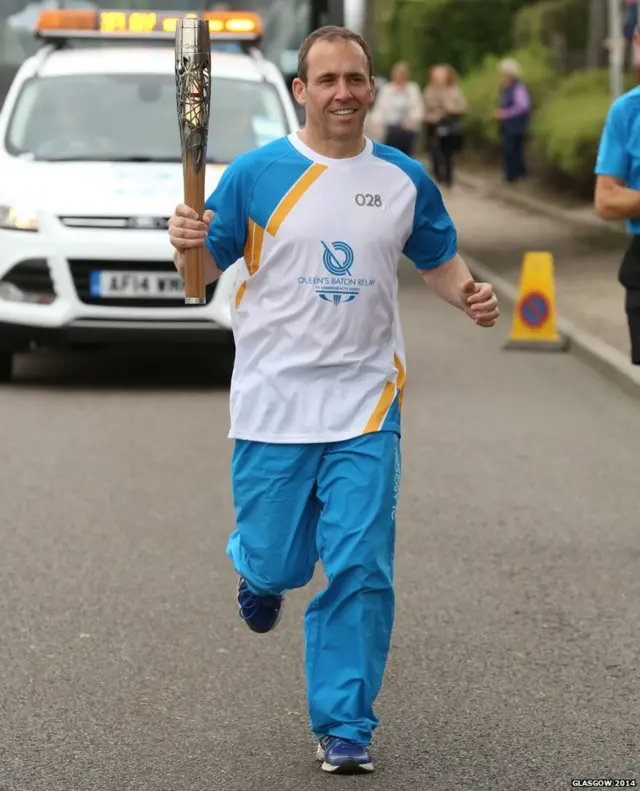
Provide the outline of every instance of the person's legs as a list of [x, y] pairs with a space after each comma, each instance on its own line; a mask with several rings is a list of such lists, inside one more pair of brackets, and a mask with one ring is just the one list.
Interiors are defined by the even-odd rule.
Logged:
[[633, 365], [640, 365], [640, 311], [634, 312], [627, 312], [627, 317], [630, 342], [630, 358]]
[[633, 365], [640, 365], [640, 287], [630, 288], [627, 287], [625, 293], [625, 309], [627, 318], [630, 346], [630, 359]]
[[413, 152], [415, 133], [400, 126], [390, 126], [387, 131], [384, 143], [399, 150], [408, 156], [412, 156]]
[[515, 181], [517, 177], [516, 172], [517, 167], [515, 161], [516, 157], [514, 151], [514, 136], [510, 134], [503, 134], [501, 145], [503, 177], [507, 182], [511, 182]]
[[444, 183], [445, 173], [445, 165], [442, 147], [441, 143], [441, 139], [436, 137], [433, 144], [432, 159], [433, 174], [436, 181], [440, 184]]
[[618, 280], [625, 290], [624, 303], [628, 326], [630, 345], [630, 356], [632, 364], [640, 366], [640, 237], [633, 235], [620, 266], [618, 274]]
[[404, 143], [399, 149], [409, 157], [413, 157], [414, 153], [416, 136], [416, 132], [409, 130], [405, 130]]
[[455, 139], [453, 135], [449, 135], [442, 138], [441, 143], [442, 156], [443, 182], [447, 187], [451, 187], [453, 184], [453, 158], [455, 146]]
[[324, 446], [320, 444], [277, 444], [237, 441], [234, 448], [232, 466], [232, 486], [236, 515], [236, 527], [228, 540], [227, 553], [240, 577], [238, 596], [242, 616], [250, 628], [259, 632], [271, 631], [279, 619], [283, 593], [287, 590], [302, 587], [312, 579], [317, 558], [316, 533], [319, 505], [316, 496], [316, 480]]
[[[393, 573], [395, 541], [395, 517], [401, 471], [400, 438], [393, 432], [377, 432], [326, 447], [319, 470], [317, 495], [323, 506], [317, 533], [318, 550], [328, 581], [327, 587], [310, 602], [305, 617], [307, 682], [311, 728], [317, 738], [336, 737], [362, 747], [368, 746], [378, 721], [372, 707], [381, 687], [389, 649], [394, 615]], [[326, 756], [319, 755], [325, 759], [325, 770], [333, 771]]]
[[526, 177], [527, 173], [527, 169], [525, 159], [525, 154], [526, 136], [523, 134], [514, 135], [514, 170], [516, 179], [520, 179]]

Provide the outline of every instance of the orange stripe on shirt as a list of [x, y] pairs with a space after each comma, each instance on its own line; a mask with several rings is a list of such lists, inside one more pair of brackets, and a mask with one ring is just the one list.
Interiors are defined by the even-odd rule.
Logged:
[[376, 406], [365, 428], [364, 433], [370, 433], [379, 430], [386, 414], [394, 400], [396, 393], [396, 388], [393, 382], [387, 382]]
[[236, 309], [238, 308], [241, 302], [246, 290], [247, 286], [247, 281], [243, 281], [236, 293], [235, 300]]
[[365, 428], [364, 433], [371, 433], [379, 430], [389, 409], [393, 403], [395, 397], [398, 396], [398, 406], [400, 411], [402, 407], [406, 377], [406, 371], [398, 355], [394, 353], [394, 363], [398, 371], [396, 385], [392, 382], [387, 382], [385, 386], [378, 402]]
[[398, 406], [400, 411], [402, 410], [406, 378], [406, 371], [398, 355], [394, 354], [394, 362], [398, 371], [397, 383], [398, 393]]
[[259, 269], [265, 230], [251, 219], [249, 219], [248, 226], [247, 239], [244, 251], [244, 256], [249, 275], [255, 274]]
[[328, 166], [319, 163], [315, 163], [309, 167], [285, 195], [280, 202], [269, 219], [266, 230], [271, 236], [275, 236], [284, 221], [296, 204], [304, 194], [321, 175], [326, 171]]

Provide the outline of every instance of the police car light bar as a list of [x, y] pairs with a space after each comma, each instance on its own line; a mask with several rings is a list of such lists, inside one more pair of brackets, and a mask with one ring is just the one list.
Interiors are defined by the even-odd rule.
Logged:
[[41, 11], [35, 27], [35, 33], [41, 38], [47, 39], [98, 38], [171, 38], [175, 37], [178, 20], [187, 17], [208, 19], [211, 38], [237, 40], [256, 40], [261, 38], [263, 31], [260, 16], [250, 12], [206, 12], [196, 13], [113, 10], [95, 11], [87, 10], [58, 9]]

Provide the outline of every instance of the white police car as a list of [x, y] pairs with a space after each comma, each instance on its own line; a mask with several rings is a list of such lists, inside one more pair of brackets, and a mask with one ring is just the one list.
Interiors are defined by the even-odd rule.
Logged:
[[[70, 346], [180, 342], [212, 344], [225, 352], [232, 350], [230, 309], [237, 273], [235, 265], [207, 290], [207, 305], [185, 307], [183, 283], [175, 270], [166, 227], [175, 205], [183, 201], [183, 179], [176, 104], [174, 43], [175, 19], [156, 13], [103, 12], [62, 10], [41, 13], [39, 33], [48, 43], [19, 69], [0, 115], [0, 380], [11, 380], [13, 354], [40, 346]], [[299, 120], [279, 69], [255, 53], [214, 51], [211, 64], [211, 105], [206, 194], [212, 191], [226, 167], [238, 154], [295, 130]], [[260, 19], [250, 14], [209, 14], [213, 40], [259, 39]], [[154, 42], [158, 30], [166, 40]]]

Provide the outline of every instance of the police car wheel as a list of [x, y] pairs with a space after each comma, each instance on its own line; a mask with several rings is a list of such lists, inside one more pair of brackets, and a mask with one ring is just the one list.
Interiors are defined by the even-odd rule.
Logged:
[[13, 368], [13, 353], [9, 351], [0, 350], [0, 383], [5, 382], [10, 382], [12, 378]]

